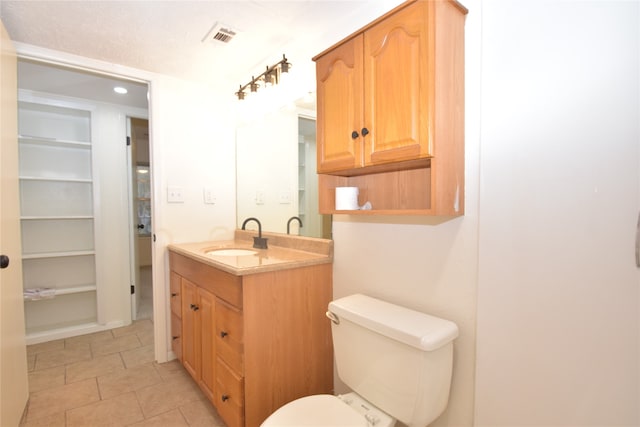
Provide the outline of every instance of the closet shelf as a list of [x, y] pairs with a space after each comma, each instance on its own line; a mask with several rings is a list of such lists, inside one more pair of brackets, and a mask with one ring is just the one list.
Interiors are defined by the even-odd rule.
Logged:
[[53, 290], [54, 292], [53, 296], [43, 297], [38, 297], [36, 296], [32, 297], [24, 295], [24, 301], [39, 301], [49, 299], [58, 296], [74, 294], [88, 292], [93, 292], [97, 290], [97, 286], [95, 284], [91, 285], [84, 285], [65, 288], [55, 289]]
[[94, 216], [90, 215], [68, 215], [66, 216], [23, 216], [19, 219], [26, 221], [35, 220], [71, 220], [94, 219]]
[[95, 255], [95, 250], [85, 250], [83, 251], [77, 251], [55, 252], [38, 253], [24, 254], [22, 255], [22, 259], [39, 259], [46, 258], [67, 257], [80, 256]]
[[68, 147], [70, 146], [80, 148], [84, 148], [91, 149], [91, 143], [89, 142], [70, 140], [66, 140], [54, 138], [40, 137], [37, 136], [19, 135], [19, 141], [22, 143], [27, 143], [45, 145], [63, 147]]
[[63, 182], [86, 183], [92, 183], [92, 179], [80, 178], [76, 178], [54, 177], [49, 177], [27, 176], [20, 176], [19, 179], [23, 181], [38, 181], [59, 182]]

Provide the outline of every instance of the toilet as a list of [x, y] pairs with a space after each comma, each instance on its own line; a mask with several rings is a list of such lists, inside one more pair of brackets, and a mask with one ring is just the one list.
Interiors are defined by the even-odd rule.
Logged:
[[316, 395], [299, 398], [279, 408], [262, 423], [262, 427], [342, 426], [391, 427], [399, 421], [411, 427], [424, 427], [436, 419], [447, 406], [452, 375], [453, 351], [453, 341], [458, 335], [458, 326], [453, 322], [416, 311], [360, 294], [355, 294], [330, 302], [326, 316], [332, 321], [332, 333], [337, 375], [353, 391], [343, 395]]

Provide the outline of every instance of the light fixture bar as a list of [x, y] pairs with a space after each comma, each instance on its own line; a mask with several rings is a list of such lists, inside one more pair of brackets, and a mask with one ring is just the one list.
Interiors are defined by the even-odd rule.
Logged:
[[285, 54], [283, 54], [283, 59], [271, 66], [267, 66], [265, 71], [256, 77], [252, 76], [252, 80], [244, 85], [240, 85], [238, 90], [235, 94], [239, 100], [243, 100], [246, 94], [245, 91], [248, 87], [251, 92], [257, 92], [261, 81], [266, 86], [267, 84], [274, 85], [279, 83], [281, 72], [287, 73], [292, 65], [286, 58]]

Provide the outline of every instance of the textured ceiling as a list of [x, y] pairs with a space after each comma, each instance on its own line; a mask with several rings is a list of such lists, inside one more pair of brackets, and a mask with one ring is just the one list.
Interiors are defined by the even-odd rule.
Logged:
[[[345, 0], [339, 1], [317, 0], [263, 1], [254, 0], [220, 1], [76, 1], [63, 1], [1, 0], [0, 5], [0, 16], [11, 38], [16, 41], [194, 81], [205, 82], [215, 79], [234, 79], [241, 83], [264, 70], [265, 66], [275, 63], [286, 53], [291, 62], [310, 61], [311, 57], [400, 3], [400, 0]], [[238, 32], [231, 42], [226, 44], [201, 41], [216, 22], [225, 24]]]

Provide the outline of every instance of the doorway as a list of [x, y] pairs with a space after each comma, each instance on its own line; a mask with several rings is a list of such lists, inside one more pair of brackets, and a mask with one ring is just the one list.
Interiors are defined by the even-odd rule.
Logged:
[[132, 320], [147, 319], [153, 319], [152, 249], [151, 206], [152, 208], [151, 173], [149, 146], [149, 132], [148, 119], [129, 118], [129, 132], [131, 153], [130, 158], [131, 180], [132, 210], [132, 221], [134, 233], [132, 237], [131, 265], [133, 282], [132, 287]]
[[[38, 327], [27, 327], [27, 343], [31, 344], [115, 328], [129, 324], [138, 314], [138, 306], [145, 308], [145, 299], [136, 305], [135, 316], [131, 307], [131, 288], [145, 280], [152, 286], [150, 260], [146, 262], [147, 269], [139, 280], [131, 274], [137, 254], [131, 254], [131, 241], [134, 235], [132, 218], [133, 202], [131, 195], [131, 155], [124, 148], [131, 129], [129, 117], [143, 118], [146, 130], [136, 132], [139, 140], [145, 139], [143, 151], [149, 152], [148, 82], [130, 80], [23, 58], [18, 60], [18, 79], [19, 101], [26, 118], [34, 117], [35, 130], [61, 129], [67, 132], [55, 138], [33, 137], [37, 132], [30, 130], [21, 136], [25, 150], [34, 151], [42, 146], [57, 156], [32, 156], [32, 166], [49, 170], [52, 164], [81, 164], [81, 176], [74, 168], [67, 175], [41, 178], [36, 171], [26, 170], [22, 178], [25, 189], [32, 182], [62, 182], [67, 186], [82, 187], [86, 208], [83, 212], [55, 212], [51, 214], [23, 214], [22, 222], [28, 226], [30, 242], [35, 244], [45, 240], [37, 236], [41, 229], [31, 225], [56, 221], [67, 226], [79, 223], [87, 237], [79, 247], [65, 248], [54, 253], [61, 261], [84, 260], [87, 268], [57, 268], [58, 275], [42, 275], [46, 281], [41, 284], [37, 275], [31, 274], [24, 286], [55, 288], [55, 299], [29, 302], [30, 314], [26, 319]], [[50, 253], [29, 253], [29, 263], [34, 264], [42, 258], [48, 262], [53, 258]], [[77, 318], [63, 322], [55, 319], [72, 312]], [[146, 233], [151, 228], [151, 210], [147, 207]], [[74, 162], [62, 157], [67, 152], [77, 153]], [[123, 96], [113, 90], [118, 85], [129, 92]], [[151, 304], [143, 316], [152, 317]], [[87, 316], [77, 307], [91, 311]], [[147, 175], [150, 175], [150, 164], [147, 160]], [[54, 233], [62, 227], [49, 227]], [[40, 205], [48, 205], [45, 199]], [[82, 304], [74, 304], [82, 298]], [[74, 207], [73, 203], [62, 205]], [[78, 129], [85, 129], [81, 135]]]

